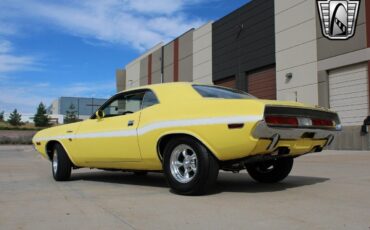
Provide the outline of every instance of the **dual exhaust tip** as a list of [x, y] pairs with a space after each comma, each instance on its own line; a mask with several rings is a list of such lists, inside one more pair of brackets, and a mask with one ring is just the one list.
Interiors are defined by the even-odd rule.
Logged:
[[[270, 144], [267, 148], [267, 151], [273, 151], [275, 149], [277, 145], [280, 140], [280, 135], [276, 133], [277, 134], [272, 135], [270, 139], [271, 139], [271, 143]], [[324, 148], [330, 146], [334, 139], [334, 135], [330, 134], [332, 135], [330, 135], [325, 139], [327, 140], [323, 147]]]

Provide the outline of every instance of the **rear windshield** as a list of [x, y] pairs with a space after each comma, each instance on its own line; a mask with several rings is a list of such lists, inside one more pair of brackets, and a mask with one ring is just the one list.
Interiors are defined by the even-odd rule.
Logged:
[[239, 90], [221, 87], [215, 86], [197, 85], [193, 85], [193, 87], [201, 96], [209, 98], [213, 98], [232, 99], [248, 99], [257, 98], [245, 92]]

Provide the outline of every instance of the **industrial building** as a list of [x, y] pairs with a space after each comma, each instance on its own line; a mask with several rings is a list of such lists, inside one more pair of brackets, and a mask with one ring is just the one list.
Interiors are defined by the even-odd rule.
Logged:
[[71, 104], [74, 108], [73, 112], [74, 111], [78, 119], [84, 120], [89, 118], [107, 99], [96, 98], [74, 97], [60, 97], [52, 102], [50, 106], [47, 108], [47, 112], [51, 118], [57, 120], [57, 123], [63, 123], [63, 119], [67, 112], [68, 111], [72, 112], [70, 108]]
[[322, 35], [321, 24], [316, 1], [308, 0], [289, 1], [273, 0], [254, 0], [214, 22], [210, 22], [198, 28], [190, 30], [167, 44], [160, 43], [130, 63], [123, 69], [117, 71], [117, 91], [143, 85], [165, 82], [180, 81], [190, 81], [227, 86], [244, 90], [260, 98], [296, 101], [329, 108], [339, 113], [344, 129], [334, 144], [334, 148], [345, 149], [370, 149], [369, 135], [360, 131], [364, 121], [369, 115], [369, 101], [370, 31], [370, 3], [366, 1], [360, 1], [359, 11], [355, 35], [347, 40], [330, 40]]

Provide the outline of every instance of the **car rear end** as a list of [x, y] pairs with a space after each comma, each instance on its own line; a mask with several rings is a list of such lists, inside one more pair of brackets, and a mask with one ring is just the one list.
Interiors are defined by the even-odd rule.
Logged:
[[263, 119], [257, 123], [252, 132], [252, 136], [257, 140], [256, 146], [251, 154], [252, 155], [260, 155], [283, 156], [285, 155], [296, 156], [312, 152], [319, 152], [331, 144], [334, 139], [336, 134], [341, 130], [340, 120], [337, 113], [331, 111], [318, 108], [313, 108], [301, 106], [280, 105], [277, 103], [275, 104], [266, 104]]

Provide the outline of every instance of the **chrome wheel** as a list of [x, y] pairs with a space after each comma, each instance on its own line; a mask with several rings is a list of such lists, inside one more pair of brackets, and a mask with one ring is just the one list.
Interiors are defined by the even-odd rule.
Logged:
[[54, 150], [52, 162], [53, 173], [55, 174], [57, 173], [58, 163], [57, 151], [55, 150]]
[[179, 182], [182, 183], [187, 183], [192, 180], [195, 176], [197, 172], [198, 162], [197, 156], [194, 150], [189, 146], [185, 144], [181, 144], [174, 148], [171, 154], [170, 161], [170, 168], [172, 176]]

